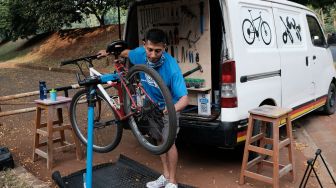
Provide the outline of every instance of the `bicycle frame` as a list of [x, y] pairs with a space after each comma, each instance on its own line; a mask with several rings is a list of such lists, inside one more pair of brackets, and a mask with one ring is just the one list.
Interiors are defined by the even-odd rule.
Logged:
[[[261, 15], [258, 17], [254, 19], [253, 18], [251, 12], [252, 11], [249, 11], [251, 18], [251, 22], [254, 29], [253, 33], [254, 31], [254, 33], [259, 32], [260, 26], [261, 28], [261, 24], [263, 21]], [[260, 21], [258, 25], [259, 25], [257, 30], [257, 27], [256, 29], [254, 22], [257, 20], [260, 19]]]
[[[130, 112], [129, 114], [125, 114], [124, 110], [120, 104], [123, 104], [123, 94], [122, 87], [124, 87], [126, 93], [129, 97], [131, 101], [131, 108], [134, 109], [139, 110], [139, 108], [137, 104], [129, 90], [124, 79], [126, 67], [118, 60], [116, 60], [114, 68], [115, 66], [116, 73], [110, 74], [102, 74], [96, 70], [91, 66], [89, 66], [89, 70], [90, 76], [98, 76], [102, 78], [100, 79], [107, 81], [107, 84], [117, 89], [118, 90], [119, 104], [115, 100], [114, 98], [111, 98], [101, 83], [97, 85], [98, 90], [102, 93], [104, 97], [117, 115], [117, 119], [122, 120], [124, 120], [128, 118], [133, 115], [134, 115], [135, 112]], [[143, 88], [144, 87], [140, 87], [140, 82], [138, 86], [145, 95], [148, 96], [149, 100], [153, 101], [147, 93]]]

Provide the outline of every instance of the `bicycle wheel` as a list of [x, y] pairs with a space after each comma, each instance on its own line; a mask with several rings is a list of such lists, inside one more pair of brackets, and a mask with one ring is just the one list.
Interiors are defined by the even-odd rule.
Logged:
[[[127, 88], [124, 88], [124, 109], [126, 114], [133, 113], [129, 118], [128, 122], [134, 135], [142, 146], [153, 154], [159, 155], [168, 151], [174, 142], [176, 137], [177, 126], [177, 122], [175, 109], [170, 92], [158, 73], [154, 69], [146, 67], [145, 65], [135, 65], [129, 69], [127, 76], [127, 81], [128, 83]], [[155, 91], [147, 94], [148, 88], [144, 86], [147, 83], [155, 87]], [[164, 116], [162, 112], [165, 107], [168, 113]], [[155, 100], [156, 96], [160, 98], [160, 102]], [[132, 104], [131, 97], [136, 102]], [[128, 91], [130, 95], [125, 93]]]
[[271, 30], [269, 25], [264, 21], [263, 21], [261, 25], [261, 36], [265, 44], [268, 45], [270, 44], [272, 36], [271, 34]]
[[[121, 139], [123, 131], [121, 123], [117, 120], [113, 110], [101, 93], [97, 92], [94, 110], [94, 116], [93, 143], [93, 149], [95, 152], [104, 153], [108, 152], [114, 149], [119, 143]], [[81, 142], [85, 145], [87, 145], [88, 108], [87, 97], [87, 90], [83, 89], [85, 90], [81, 90], [75, 94], [71, 102], [70, 109], [70, 120], [75, 133]]]
[[243, 22], [242, 27], [243, 35], [246, 42], [250, 45], [254, 43], [255, 37], [255, 31], [252, 23], [249, 19], [245, 19]]

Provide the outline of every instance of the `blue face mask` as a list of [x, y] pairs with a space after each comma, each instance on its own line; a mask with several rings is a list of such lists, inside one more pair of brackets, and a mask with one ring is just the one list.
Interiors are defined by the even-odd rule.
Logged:
[[162, 54], [160, 59], [156, 62], [152, 62], [147, 59], [147, 56], [145, 59], [147, 66], [148, 66], [154, 69], [161, 67], [165, 61], [165, 58], [163, 54]]

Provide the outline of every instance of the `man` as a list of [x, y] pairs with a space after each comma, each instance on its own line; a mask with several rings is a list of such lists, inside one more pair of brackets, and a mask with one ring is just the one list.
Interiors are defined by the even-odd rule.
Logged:
[[[133, 50], [124, 50], [120, 56], [129, 58], [132, 64], [145, 64], [153, 68], [158, 72], [165, 83], [168, 87], [172, 95], [173, 100], [178, 117], [180, 111], [184, 109], [188, 104], [187, 89], [184, 81], [183, 76], [179, 67], [176, 60], [169, 54], [165, 52], [167, 39], [165, 34], [163, 30], [157, 29], [151, 29], [146, 33], [145, 42], [144, 40], [143, 45]], [[163, 187], [168, 188], [177, 188], [176, 171], [177, 168], [178, 154], [175, 144], [174, 143], [167, 153], [160, 155], [163, 166], [163, 174], [157, 180], [149, 182], [145, 185], [149, 188], [159, 188]], [[98, 53], [99, 57], [107, 56], [108, 54], [103, 50]]]

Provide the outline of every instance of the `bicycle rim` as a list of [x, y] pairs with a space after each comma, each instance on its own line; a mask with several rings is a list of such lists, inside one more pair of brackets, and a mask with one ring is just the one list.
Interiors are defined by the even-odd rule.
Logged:
[[[129, 70], [127, 78], [129, 83], [127, 87], [132, 97], [136, 103], [137, 107], [132, 109], [132, 104], [129, 95], [124, 95], [125, 113], [135, 112], [134, 115], [129, 118], [129, 124], [133, 133], [141, 145], [150, 152], [158, 155], [167, 152], [175, 141], [177, 128], [176, 114], [171, 95], [167, 87], [159, 75], [154, 69], [148, 68], [144, 65], [135, 65]], [[161, 95], [165, 104], [165, 107], [168, 112], [165, 116], [159, 112], [163, 110], [162, 103], [161, 105], [149, 99], [154, 99], [154, 97], [146, 93], [145, 89], [142, 85], [140, 79], [142, 73], [143, 75], [142, 82], [144, 78], [152, 84], [156, 86], [157, 90], [156, 95]], [[163, 127], [159, 126], [160, 122], [163, 123]]]
[[[111, 107], [105, 99], [101, 94], [97, 94], [94, 110], [94, 116], [93, 143], [93, 151], [103, 153], [113, 150], [119, 143], [121, 139], [122, 133], [122, 127], [116, 119], [115, 115]], [[70, 119], [74, 130], [76, 134], [79, 139], [83, 144], [87, 145], [87, 141], [88, 111], [87, 97], [86, 99], [87, 90], [81, 90], [73, 97], [70, 108]]]

